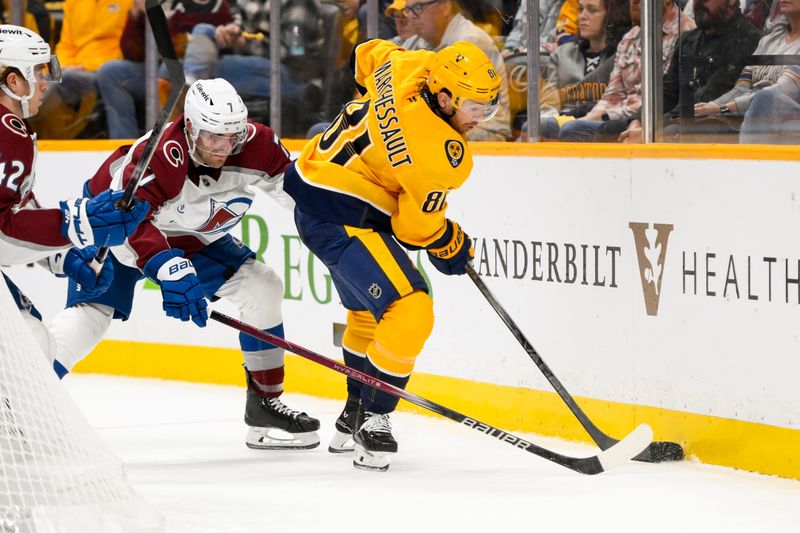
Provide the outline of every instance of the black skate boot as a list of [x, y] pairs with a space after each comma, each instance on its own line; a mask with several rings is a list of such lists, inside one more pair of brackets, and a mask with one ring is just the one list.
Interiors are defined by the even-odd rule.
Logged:
[[353, 435], [356, 429], [356, 423], [360, 402], [360, 398], [355, 396], [348, 396], [344, 409], [338, 418], [335, 423], [335, 433], [329, 445], [329, 453], [342, 453], [353, 452], [355, 443], [353, 439]]
[[385, 471], [390, 467], [390, 455], [397, 452], [398, 445], [391, 432], [391, 425], [388, 414], [380, 414], [359, 410], [359, 429], [354, 435], [355, 447], [353, 464], [356, 468], [368, 470]]
[[245, 423], [250, 427], [246, 440], [246, 444], [249, 448], [258, 449], [310, 449], [319, 446], [320, 440], [317, 431], [320, 427], [319, 420], [309, 416], [305, 413], [291, 409], [282, 403], [279, 398], [267, 398], [260, 395], [250, 387], [250, 377], [248, 372], [248, 386], [246, 408], [244, 419]]

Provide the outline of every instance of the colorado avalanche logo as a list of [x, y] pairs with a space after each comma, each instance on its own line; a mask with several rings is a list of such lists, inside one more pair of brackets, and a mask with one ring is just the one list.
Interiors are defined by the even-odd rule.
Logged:
[[248, 210], [253, 200], [245, 197], [239, 197], [223, 202], [210, 198], [210, 217], [194, 231], [201, 233], [211, 234], [227, 232], [237, 224]]
[[7, 113], [0, 118], [0, 121], [3, 125], [14, 133], [23, 137], [29, 137], [29, 134], [24, 124], [20, 118], [15, 115], [11, 113]]
[[162, 148], [165, 158], [170, 164], [176, 168], [180, 168], [184, 161], [184, 154], [183, 149], [177, 141], [173, 140], [169, 140], [163, 144]]

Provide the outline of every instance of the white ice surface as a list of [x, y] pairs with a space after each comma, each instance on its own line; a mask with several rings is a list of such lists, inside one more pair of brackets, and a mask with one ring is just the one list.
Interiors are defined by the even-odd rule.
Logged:
[[[256, 451], [244, 447], [244, 391], [240, 388], [88, 375], [71, 375], [63, 382], [102, 437], [127, 464], [129, 479], [140, 494], [165, 516], [169, 532], [340, 532], [377, 533], [407, 531], [418, 532], [613, 532], [800, 532], [800, 482], [688, 462], [654, 465], [633, 462], [595, 477], [578, 474], [444, 419], [400, 413], [393, 415], [394, 432], [401, 448], [386, 474], [354, 470], [350, 457], [328, 454], [327, 445], [341, 403], [287, 393], [285, 403], [322, 419], [322, 446], [311, 451]], [[596, 452], [589, 446], [530, 435], [527, 439], [559, 452], [583, 457]]]

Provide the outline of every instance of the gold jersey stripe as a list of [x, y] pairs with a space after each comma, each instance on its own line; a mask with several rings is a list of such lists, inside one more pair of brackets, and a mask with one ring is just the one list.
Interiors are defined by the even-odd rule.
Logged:
[[374, 257], [401, 297], [410, 294], [414, 291], [407, 277], [382, 239], [381, 235], [369, 229], [365, 229], [348, 226], [343, 226], [348, 236], [357, 238], [367, 249], [372, 256]]

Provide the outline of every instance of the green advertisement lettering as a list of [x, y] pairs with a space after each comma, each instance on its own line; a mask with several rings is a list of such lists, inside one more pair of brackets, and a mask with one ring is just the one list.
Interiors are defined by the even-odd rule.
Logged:
[[323, 304], [329, 303], [332, 298], [332, 280], [330, 274], [324, 274], [323, 276], [325, 288], [325, 293], [324, 297], [320, 298], [317, 291], [314, 274], [315, 270], [314, 266], [315, 260], [315, 256], [309, 252], [308, 257], [308, 274], [309, 286], [312, 296], [318, 303]]
[[[269, 231], [266, 222], [261, 216], [255, 215], [244, 215], [241, 223], [242, 231], [242, 242], [250, 248], [256, 255], [257, 261], [265, 262], [263, 255], [268, 246], [269, 236]], [[255, 226], [255, 231], [251, 235], [251, 224]]]
[[[302, 300], [302, 277], [300, 273], [300, 268], [301, 262], [298, 256], [302, 251], [302, 247], [299, 235], [282, 235], [284, 246], [284, 283], [285, 287], [284, 294], [284, 298], [288, 300]], [[299, 286], [298, 292], [293, 294], [293, 286]], [[293, 248], [292, 243], [298, 245]]]

